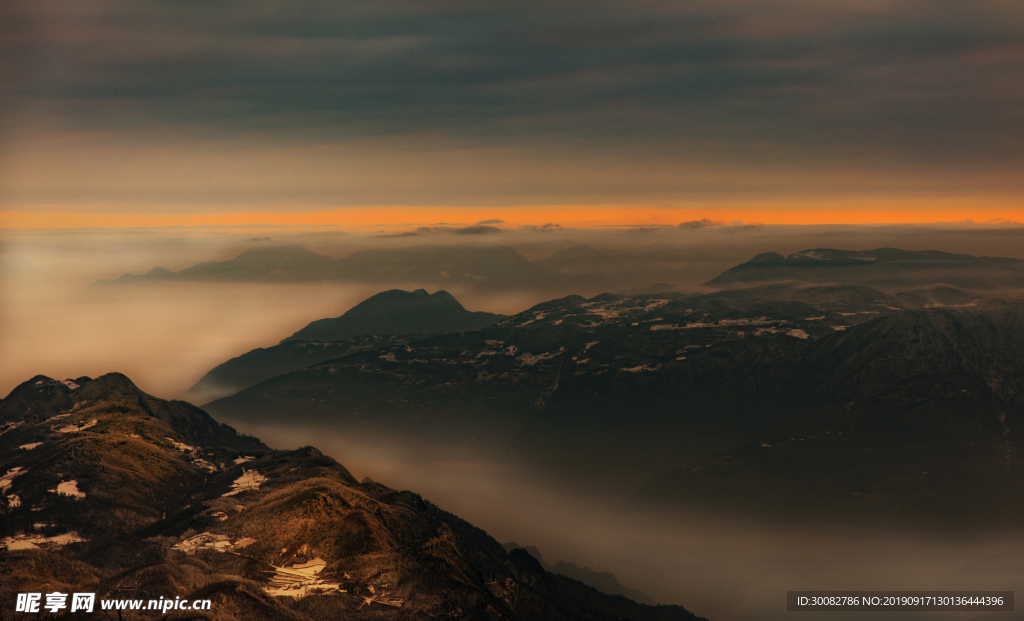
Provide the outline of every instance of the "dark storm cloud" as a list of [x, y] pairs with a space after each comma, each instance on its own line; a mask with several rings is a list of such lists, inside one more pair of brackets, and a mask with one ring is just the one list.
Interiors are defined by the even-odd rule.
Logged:
[[726, 226], [727, 222], [713, 220], [706, 218], [701, 218], [703, 219], [683, 222], [679, 224], [679, 228], [688, 229], [700, 229], [710, 227], [717, 227]]
[[819, 158], [853, 162], [880, 154], [962, 162], [1020, 159], [1024, 123], [1024, 9], [1019, 1], [870, 0], [842, 3], [787, 0], [668, 3], [649, 0], [471, 2], [459, 0], [370, 2], [254, 1], [169, 2], [113, 0], [82, 3], [65, 1], [42, 3], [19, 1], [4, 10], [1, 104], [13, 114], [36, 118], [37, 131], [160, 128], [200, 136], [212, 126], [219, 132], [277, 133], [312, 143], [340, 136], [439, 134], [476, 143], [534, 144], [547, 141], [574, 148], [602, 147], [687, 152], [712, 147], [742, 159], [783, 155], [795, 161]]
[[745, 223], [741, 221], [736, 221], [728, 222], [717, 220], [713, 220], [706, 218], [702, 219], [682, 222], [677, 227], [681, 229], [696, 230], [710, 228], [715, 228], [725, 233], [730, 234], [757, 232], [761, 232], [767, 229], [763, 223]]
[[452, 232], [458, 235], [484, 235], [497, 233], [501, 233], [503, 230], [497, 227], [481, 225], [475, 225], [466, 227], [454, 229]]
[[503, 229], [497, 227], [482, 225], [472, 225], [464, 227], [444, 227], [440, 226], [430, 227], [419, 227], [415, 230], [389, 234], [383, 234], [375, 236], [381, 238], [393, 238], [415, 237], [442, 234], [469, 235], [486, 235], [503, 232]]
[[519, 230], [535, 232], [546, 232], [557, 231], [562, 229], [561, 225], [550, 222], [540, 226], [534, 225], [524, 225], [519, 227]]
[[405, 232], [396, 233], [388, 234], [381, 234], [375, 236], [381, 238], [398, 238], [417, 237], [422, 234], [415, 231], [407, 231]]
[[653, 227], [638, 227], [626, 229], [626, 234], [633, 235], [647, 235], [660, 232], [666, 229], [665, 227], [655, 226]]

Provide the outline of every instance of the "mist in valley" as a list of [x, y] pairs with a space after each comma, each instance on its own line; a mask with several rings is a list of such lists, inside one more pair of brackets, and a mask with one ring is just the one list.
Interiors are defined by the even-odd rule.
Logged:
[[[293, 244], [337, 258], [362, 249], [431, 244], [507, 245], [534, 262], [581, 243], [616, 252], [606, 262], [578, 268], [607, 271], [616, 290], [667, 283], [695, 292], [705, 280], [763, 251], [787, 253], [819, 246], [859, 250], [886, 246], [1024, 258], [1024, 228], [966, 225], [939, 227], [770, 227], [708, 226], [598, 230], [507, 230], [480, 236], [430, 232], [401, 237], [321, 231], [141, 231], [7, 232], [0, 251], [11, 268], [0, 279], [0, 393], [40, 373], [60, 379], [118, 371], [128, 375], [142, 390], [163, 398], [178, 398], [210, 368], [254, 348], [272, 346], [313, 320], [338, 316], [365, 298], [389, 288], [437, 290], [436, 282], [160, 283], [142, 286], [90, 287], [92, 282], [162, 266], [174, 272], [203, 261], [230, 259], [246, 249], [267, 244]], [[482, 528], [499, 540], [538, 547], [549, 564], [559, 560], [614, 573], [620, 582], [663, 603], [676, 603], [710, 619], [784, 618], [786, 590], [836, 589], [1014, 589], [1024, 576], [1024, 532], [950, 532], [816, 523], [779, 524], [754, 516], [650, 512], [632, 502], [629, 482], [582, 481], [562, 476], [530, 462], [479, 450], [371, 440], [345, 429], [306, 425], [300, 420], [285, 428], [226, 421], [280, 450], [312, 444], [338, 460], [358, 478], [366, 476], [393, 488], [410, 490]], [[469, 310], [513, 314], [545, 300], [570, 294], [595, 295], [603, 290], [496, 290], [462, 286], [449, 291]], [[928, 619], [968, 619], [968, 613], [930, 613]], [[846, 619], [877, 618], [870, 613], [845, 613]], [[983, 613], [985, 618], [1011, 617], [1013, 613]]]
[[[396, 489], [407, 489], [484, 529], [499, 541], [537, 547], [549, 565], [560, 560], [612, 573], [626, 587], [638, 590], [661, 604], [678, 604], [711, 620], [784, 619], [793, 614], [785, 611], [787, 590], [1014, 590], [1024, 576], [1024, 531], [941, 529], [866, 523], [850, 524], [798, 518], [789, 523], [773, 518], [702, 511], [666, 513], [636, 505], [627, 486], [602, 486], [594, 481], [581, 481], [522, 460], [500, 459], [483, 448], [423, 446], [412, 439], [384, 441], [348, 430], [321, 426], [252, 425], [240, 420], [230, 420], [240, 431], [262, 437], [272, 448], [291, 449], [312, 444], [343, 463], [358, 480], [367, 477]], [[1014, 613], [930, 613], [928, 619], [1012, 618]], [[921, 613], [885, 613], [886, 619], [916, 619]], [[842, 613], [852, 619], [876, 619], [879, 613]]]

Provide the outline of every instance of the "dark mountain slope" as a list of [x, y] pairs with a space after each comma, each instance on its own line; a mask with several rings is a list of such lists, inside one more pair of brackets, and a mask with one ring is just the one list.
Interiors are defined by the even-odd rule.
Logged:
[[468, 311], [449, 293], [440, 290], [431, 295], [420, 289], [412, 292], [393, 290], [380, 293], [360, 303], [339, 317], [315, 321], [285, 339], [277, 346], [256, 349], [217, 366], [202, 377], [188, 392], [199, 402], [230, 395], [264, 380], [349, 354], [405, 344], [409, 338], [395, 338], [389, 335], [422, 335], [446, 332], [463, 332], [477, 330], [502, 320], [506, 316], [489, 313]]
[[[183, 440], [208, 421], [201, 409], [185, 409], [164, 421], [173, 405], [140, 393], [124, 376], [109, 375], [67, 390], [65, 395], [77, 405], [55, 418], [34, 424], [20, 407], [32, 400], [22, 385], [15, 401], [4, 400], [4, 432], [0, 437], [0, 484], [7, 499], [0, 522], [0, 591], [5, 592], [96, 592], [99, 599], [123, 597], [209, 599], [214, 603], [206, 619], [592, 619], [679, 620], [696, 618], [680, 607], [652, 607], [605, 595], [567, 578], [549, 574], [525, 553], [508, 553], [486, 533], [409, 492], [398, 492], [375, 483], [358, 484], [343, 466], [310, 447], [293, 451], [270, 451], [251, 438], [234, 435], [235, 444], [249, 446], [242, 452], [219, 445], [186, 444]], [[30, 386], [54, 386], [60, 382], [39, 377]], [[135, 613], [130, 618], [156, 618], [160, 613]], [[40, 400], [52, 404], [52, 395], [40, 390]]]
[[[576, 295], [542, 304], [499, 324], [473, 333], [438, 337], [331, 361], [267, 381], [209, 406], [224, 415], [264, 419], [271, 412], [286, 413], [294, 408], [289, 399], [315, 391], [324, 401], [302, 406], [306, 419], [344, 421], [355, 410], [365, 421], [377, 416], [408, 420], [490, 416], [519, 426], [527, 419], [547, 429], [569, 431], [583, 419], [615, 425], [628, 419], [631, 427], [676, 425], [743, 435], [782, 425], [776, 413], [792, 424], [792, 409], [804, 391], [793, 392], [793, 383], [814, 344], [856, 324], [899, 312], [888, 295], [856, 287], [844, 292], [836, 288], [769, 288], [694, 296], [667, 294], [626, 297], [607, 294], [586, 300]], [[639, 419], [630, 412], [645, 412]]]
[[988, 302], [978, 307], [909, 312], [873, 320], [822, 341], [805, 355], [806, 424], [757, 443], [736, 447], [693, 466], [659, 476], [646, 485], [637, 498], [641, 502], [667, 506], [706, 504], [785, 514], [810, 510], [843, 515], [927, 516], [928, 520], [1015, 523], [1024, 506], [1024, 441], [1021, 436], [1024, 407], [1024, 376], [1017, 362], [1024, 353], [1024, 307], [1018, 303]]
[[497, 451], [515, 451], [554, 466], [618, 476], [652, 476], [660, 469], [677, 468], [733, 445], [769, 443], [855, 427], [866, 448], [881, 440], [907, 446], [923, 441], [961, 440], [991, 447], [1024, 421], [1024, 369], [1018, 363], [1024, 351], [1023, 303], [987, 299], [971, 307], [901, 310], [892, 296], [859, 287], [770, 287], [697, 296], [667, 294], [630, 297], [603, 295], [588, 300], [575, 296], [547, 302], [479, 332], [442, 336], [334, 360], [262, 382], [234, 396], [211, 403], [210, 410], [233, 421], [273, 422], [300, 418], [311, 424], [327, 423], [391, 438], [433, 437], [450, 442], [490, 442]]
[[[519, 446], [550, 446], [550, 452], [577, 450], [601, 453], [607, 440], [619, 446], [607, 464], [634, 457], [644, 441], [664, 442], [667, 452], [687, 429], [711, 436], [743, 438], [794, 423], [793, 400], [785, 380], [793, 374], [809, 342], [866, 319], [895, 311], [868, 295], [860, 306], [851, 301], [841, 313], [804, 302], [781, 300], [778, 290], [765, 297], [755, 292], [688, 296], [673, 294], [626, 297], [607, 294], [587, 300], [576, 295], [544, 303], [499, 324], [471, 333], [441, 336], [330, 361], [262, 382], [232, 397], [212, 402], [208, 407], [229, 419], [271, 422], [299, 416], [308, 423], [325, 422], [421, 432], [431, 428], [456, 439], [478, 432], [499, 435], [498, 443], [520, 442]], [[835, 292], [828, 292], [823, 303], [835, 308]], [[646, 456], [659, 455], [658, 450], [642, 451]]]
[[255, 349], [225, 362], [207, 372], [188, 392], [189, 399], [200, 403], [234, 394], [243, 389], [276, 376], [290, 373], [326, 361], [365, 351], [374, 351], [387, 346], [397, 346], [408, 342], [410, 337], [380, 336], [363, 336], [350, 339], [331, 342], [286, 341], [274, 346]]
[[[968, 369], [961, 354], [965, 350], [977, 350], [980, 344], [957, 317], [943, 316], [937, 313], [908, 312], [883, 318], [852, 328], [824, 343], [807, 357], [808, 369], [815, 370], [808, 378], [815, 403], [825, 415], [825, 404], [832, 404], [847, 412], [863, 409], [882, 414], [924, 406], [933, 411], [937, 408], [949, 414], [958, 412], [968, 416], [967, 404], [982, 402], [992, 406], [991, 391], [982, 377]], [[992, 431], [1000, 428], [994, 417], [986, 419], [970, 416], [969, 426], [986, 424]], [[926, 427], [956, 423], [948, 421], [930, 421]]]

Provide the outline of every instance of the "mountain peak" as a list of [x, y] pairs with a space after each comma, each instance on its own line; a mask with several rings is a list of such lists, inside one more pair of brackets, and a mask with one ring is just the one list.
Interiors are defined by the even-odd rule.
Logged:
[[[379, 293], [365, 300], [338, 317], [314, 321], [272, 347], [257, 349], [227, 361], [210, 370], [189, 390], [190, 394], [204, 401], [229, 395], [262, 381], [332, 359], [367, 350], [396, 344], [395, 340], [414, 335], [469, 332], [485, 328], [505, 319], [503, 315], [468, 311], [447, 291], [439, 290], [431, 295], [423, 288], [412, 291], [393, 289]], [[317, 343], [316, 347], [306, 347], [308, 342]]]
[[69, 390], [68, 386], [64, 383], [44, 375], [36, 375], [29, 380], [20, 384], [14, 388], [8, 396], [8, 398], [20, 398], [32, 400], [36, 400], [44, 398], [48, 398], [56, 394], [66, 394]]
[[72, 389], [67, 382], [62, 382], [44, 375], [38, 375], [15, 387], [7, 397], [0, 401], [0, 423], [42, 420], [72, 406], [74, 401], [68, 396]]
[[119, 396], [137, 396], [145, 394], [142, 390], [137, 387], [132, 380], [122, 373], [114, 372], [110, 372], [95, 379], [81, 387], [82, 395], [91, 395], [84, 398], [92, 398], [92, 395], [110, 396], [115, 394]]
[[766, 252], [755, 255], [748, 263], [775, 263], [785, 261], [786, 257], [776, 252]]
[[503, 319], [501, 315], [467, 311], [455, 297], [442, 289], [430, 295], [425, 289], [418, 289], [412, 292], [396, 289], [379, 293], [361, 302], [339, 317], [315, 321], [281, 342], [301, 340], [324, 342], [338, 341], [365, 335], [396, 335], [470, 331], [485, 327]]
[[127, 386], [135, 390], [139, 390], [134, 383], [126, 374], [114, 371], [102, 375], [94, 379], [93, 381], [103, 382], [107, 384]]
[[[15, 388], [8, 397], [0, 401], [0, 421], [10, 423], [30, 434], [46, 434], [63, 425], [70, 433], [76, 424], [101, 423], [118, 429], [124, 434], [130, 433], [129, 429], [149, 429], [153, 438], [176, 436], [191, 444], [198, 443], [210, 446], [226, 446], [242, 450], [249, 448], [265, 448], [261, 443], [240, 435], [229, 427], [217, 423], [205, 412], [185, 402], [163, 400], [147, 394], [140, 389], [124, 374], [113, 372], [92, 380], [87, 377], [59, 381], [40, 374]], [[33, 426], [40, 426], [33, 432]]]

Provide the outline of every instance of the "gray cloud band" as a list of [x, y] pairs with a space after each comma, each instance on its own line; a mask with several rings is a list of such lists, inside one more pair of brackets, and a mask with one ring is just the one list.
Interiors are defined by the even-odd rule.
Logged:
[[[308, 145], [367, 140], [442, 162], [405, 188], [378, 181], [319, 186], [305, 182], [282, 188], [253, 185], [250, 200], [293, 195], [308, 201], [388, 202], [485, 200], [584, 201], [606, 196], [671, 198], [686, 194], [772, 190], [771, 171], [815, 171], [816, 176], [786, 185], [831, 193], [882, 187], [877, 175], [915, 175], [914, 192], [938, 182], [973, 192], [1019, 189], [1024, 139], [1024, 9], [1019, 2], [988, 0], [972, 2], [896, 0], [868, 3], [811, 3], [789, 0], [668, 3], [607, 0], [592, 2], [329, 2], [185, 3], [115, 0], [39, 3], [16, 0], [0, 7], [0, 138], [11, 144], [58, 144], [38, 140], [47, 136], [113, 136], [130, 150], [147, 143], [249, 140]], [[13, 193], [28, 200], [108, 199], [110, 188], [92, 189], [87, 182], [33, 184], [33, 172], [10, 182]], [[118, 188], [120, 200], [235, 200], [244, 190], [195, 179], [194, 191]], [[494, 169], [508, 170], [508, 183], [457, 172], [458, 162], [430, 157], [429, 152], [492, 149]], [[11, 162], [25, 158], [7, 147]], [[709, 177], [705, 164], [724, 172]], [[769, 178], [751, 180], [750, 170]], [[817, 172], [839, 175], [832, 182]]]
[[1024, 21], [1019, 3], [989, 1], [973, 3], [893, 1], [862, 6], [808, 7], [806, 2], [694, 2], [681, 7], [651, 2], [542, 3], [388, 2], [265, 2], [246, 4], [106, 1], [87, 5], [21, 2], [10, 6], [4, 46], [8, 60], [5, 102], [15, 108], [42, 101], [66, 123], [83, 128], [127, 124], [213, 124], [245, 131], [318, 127], [321, 131], [351, 134], [436, 131], [517, 141], [542, 139], [554, 130], [558, 139], [622, 143], [662, 136], [796, 143], [800, 145], [898, 148], [912, 141], [934, 158], [936, 146], [974, 150], [974, 157], [1019, 155], [1024, 77]]

